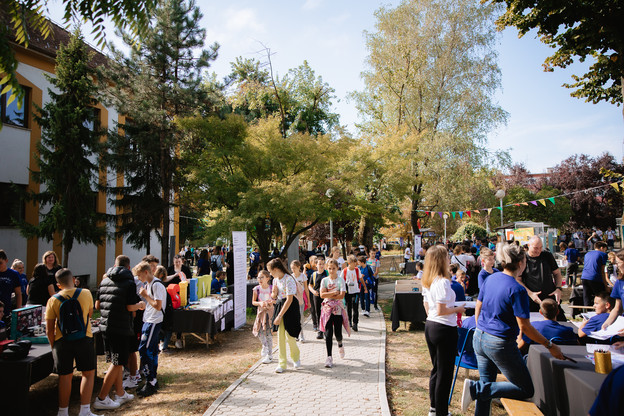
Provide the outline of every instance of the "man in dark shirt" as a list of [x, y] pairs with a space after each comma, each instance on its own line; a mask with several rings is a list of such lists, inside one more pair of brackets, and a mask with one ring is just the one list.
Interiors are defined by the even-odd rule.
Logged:
[[[541, 301], [547, 298], [554, 299], [559, 305], [561, 300], [561, 294], [562, 276], [554, 257], [550, 252], [543, 250], [543, 244], [540, 236], [534, 236], [529, 240], [528, 247], [528, 251], [526, 257], [526, 267], [522, 275], [521, 282], [526, 288], [528, 294], [532, 301], [530, 307], [530, 312], [539, 312]], [[557, 321], [566, 320], [560, 306]]]
[[12, 304], [11, 296], [15, 292], [16, 302], [16, 308], [22, 308], [22, 294], [19, 273], [13, 270], [8, 267], [8, 258], [4, 250], [0, 250], [0, 301], [4, 302], [5, 322], [9, 327], [11, 318]]
[[591, 306], [596, 295], [605, 290], [609, 283], [608, 279], [604, 271], [604, 267], [607, 261], [607, 244], [601, 241], [597, 241], [594, 246], [594, 249], [585, 254], [583, 270], [581, 276], [581, 280], [583, 287], [583, 297], [585, 306]]
[[317, 339], [323, 339], [324, 333], [320, 329], [320, 316], [322, 299], [320, 296], [320, 288], [321, 282], [323, 278], [328, 276], [328, 273], [325, 269], [325, 259], [319, 255], [316, 260], [316, 264], [317, 270], [313, 272], [308, 282], [308, 287], [312, 296], [312, 303], [317, 319]]
[[568, 264], [566, 273], [568, 285], [573, 287], [576, 286], [576, 277], [578, 269], [578, 264], [579, 252], [575, 247], [574, 242], [571, 241], [568, 245], [568, 248], [564, 251]]

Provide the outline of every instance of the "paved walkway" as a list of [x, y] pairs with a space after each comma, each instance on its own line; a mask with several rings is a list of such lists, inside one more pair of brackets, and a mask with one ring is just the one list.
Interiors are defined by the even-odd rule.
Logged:
[[282, 415], [286, 414], [309, 415], [371, 415], [390, 416], [385, 387], [385, 323], [381, 312], [372, 311], [369, 319], [360, 314], [359, 332], [352, 332], [349, 338], [343, 330], [345, 359], [341, 360], [338, 355], [338, 349], [334, 340], [334, 367], [330, 369], [324, 367], [326, 356], [325, 341], [316, 339], [309, 318], [304, 327], [305, 343], [300, 344], [302, 369], [295, 371], [290, 361], [287, 370], [281, 374], [275, 374], [277, 352], [274, 353], [274, 363], [268, 364], [256, 363], [221, 395], [203, 415]]

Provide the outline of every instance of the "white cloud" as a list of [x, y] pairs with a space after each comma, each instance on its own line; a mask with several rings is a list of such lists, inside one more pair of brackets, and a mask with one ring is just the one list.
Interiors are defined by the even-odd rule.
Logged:
[[231, 9], [226, 10], [225, 15], [226, 20], [224, 25], [226, 31], [235, 33], [244, 31], [256, 33], [265, 33], [265, 28], [258, 17], [256, 11], [250, 8], [236, 9], [229, 8]]
[[321, 5], [322, 1], [323, 0], [306, 0], [302, 7], [303, 10], [312, 10], [316, 9]]

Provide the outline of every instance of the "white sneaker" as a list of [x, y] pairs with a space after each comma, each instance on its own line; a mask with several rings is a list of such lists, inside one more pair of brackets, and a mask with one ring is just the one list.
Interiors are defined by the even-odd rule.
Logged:
[[123, 385], [124, 389], [128, 389], [137, 388], [138, 386], [139, 379], [138, 379], [135, 377], [128, 377], [127, 379], [123, 380]]
[[461, 408], [462, 412], [466, 412], [470, 403], [471, 403], [473, 399], [472, 399], [470, 391], [471, 381], [472, 380], [466, 379], [465, 378], [464, 383], [461, 399]]
[[294, 363], [294, 369], [297, 370], [301, 368], [302, 366], [300, 360], [295, 362]]
[[107, 396], [104, 400], [100, 400], [100, 399], [96, 397], [96, 399], [92, 405], [94, 409], [101, 410], [105, 410], [116, 409], [120, 407], [120, 403], [117, 402], [113, 400], [109, 397]]
[[363, 315], [367, 317], [370, 317], [370, 313], [368, 311], [364, 311]]
[[278, 365], [275, 369], [275, 373], [282, 373], [284, 372], [284, 368], [282, 368], [282, 367]]
[[428, 416], [436, 416], [436, 411], [435, 409], [430, 407], [428, 414]]
[[333, 364], [333, 360], [331, 356], [328, 356], [325, 363], [325, 367], [328, 368], [332, 368]]
[[134, 399], [136, 397], [135, 396], [127, 392], [124, 392], [126, 393], [122, 396], [119, 396], [115, 395], [115, 401], [121, 405]]
[[265, 355], [262, 361], [263, 364], [270, 364], [272, 361], [272, 357], [271, 357], [267, 355], [266, 357]]
[[339, 347], [339, 355], [341, 359], [344, 359], [345, 358], [345, 354], [344, 347]]
[[304, 342], [305, 344], [305, 341], [304, 336], [302, 331], [299, 336], [298, 341], [303, 344]]
[[91, 412], [91, 410], [90, 410], [83, 412], [81, 411], [78, 416], [103, 416], [101, 415], [96, 415]]
[[181, 349], [183, 348], [183, 344], [181, 340], [176, 340], [175, 345], [176, 348]]

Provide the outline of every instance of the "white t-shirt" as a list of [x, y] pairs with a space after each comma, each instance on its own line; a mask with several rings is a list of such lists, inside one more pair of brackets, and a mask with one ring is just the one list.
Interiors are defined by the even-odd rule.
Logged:
[[607, 230], [605, 233], [607, 237], [607, 240], [614, 240], [615, 238], [615, 232], [612, 230]]
[[161, 300], [162, 302], [160, 311], [156, 310], [149, 302], [146, 302], [146, 307], [143, 318], [143, 322], [148, 323], [159, 323], [163, 321], [164, 316], [163, 311], [166, 306], [166, 298], [167, 294], [166, 289], [164, 285], [158, 278], [154, 278], [151, 283], [147, 284], [146, 288], [151, 297], [155, 300]]
[[343, 265], [344, 265], [346, 261], [341, 257], [343, 256], [341, 256], [337, 259], [336, 259], [338, 263], [340, 271], [341, 270], [343, 269]]
[[344, 280], [347, 287], [347, 294], [353, 294], [360, 293], [359, 282], [359, 269], [357, 268], [351, 270], [347, 267], [341, 272], [340, 277]]
[[461, 254], [459, 255], [453, 255], [451, 258], [450, 263], [453, 264], [457, 264], [459, 268], [465, 272], [467, 272], [467, 268], [468, 264], [474, 264], [475, 261], [472, 255], [465, 254]]
[[297, 284], [295, 279], [290, 275], [286, 274], [280, 279], [276, 279], [278, 278], [273, 279], [273, 283], [277, 286], [278, 291], [278, 295], [277, 295], [279, 299], [284, 299], [288, 296], [291, 295], [295, 296], [297, 293]]
[[450, 326], [457, 327], [457, 315], [453, 313], [447, 315], [439, 316], [437, 313], [437, 303], [445, 304], [449, 308], [453, 308], [456, 297], [455, 292], [452, 290], [450, 280], [442, 277], [439, 277], [434, 280], [429, 289], [423, 288], [423, 296], [424, 296], [429, 308], [427, 320]]
[[404, 255], [404, 259], [408, 262], [411, 256], [411, 251], [409, 247], [408, 246], [405, 250]]

